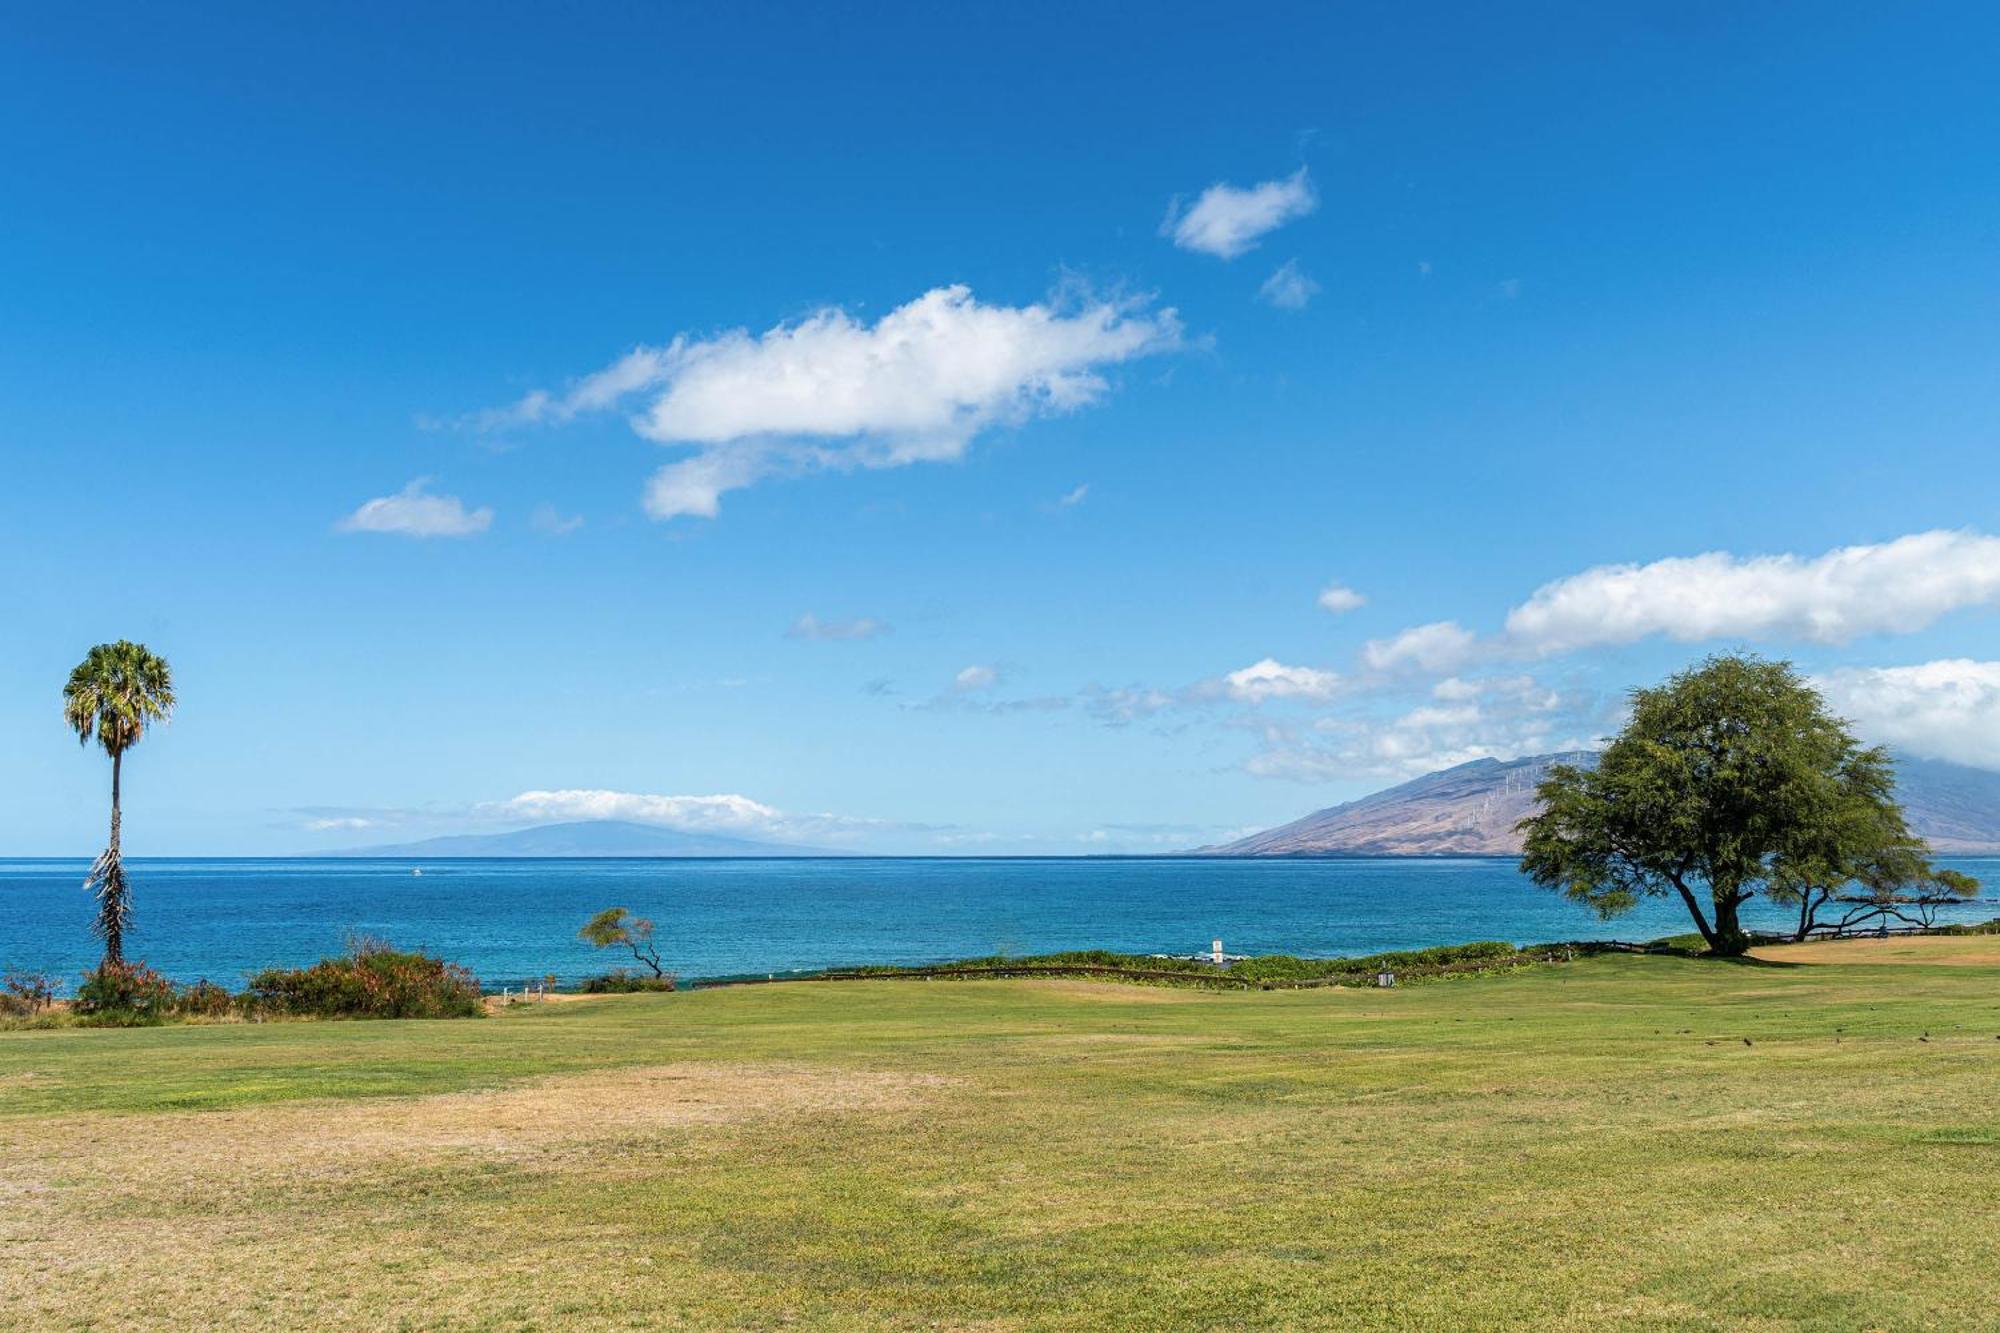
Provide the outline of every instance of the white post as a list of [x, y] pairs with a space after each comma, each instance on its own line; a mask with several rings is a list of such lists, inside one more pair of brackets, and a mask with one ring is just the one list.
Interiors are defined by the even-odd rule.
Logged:
[[1218, 938], [1213, 940], [1211, 948], [1213, 964], [1217, 967], [1222, 967], [1225, 963], [1225, 959], [1222, 941]]

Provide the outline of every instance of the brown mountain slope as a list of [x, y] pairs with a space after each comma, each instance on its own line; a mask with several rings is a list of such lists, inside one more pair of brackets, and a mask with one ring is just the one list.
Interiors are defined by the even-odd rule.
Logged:
[[[1591, 763], [1588, 751], [1508, 760], [1481, 759], [1424, 776], [1361, 799], [1321, 810], [1288, 824], [1225, 845], [1202, 849], [1203, 854], [1236, 856], [1385, 855], [1513, 855], [1521, 848], [1514, 825], [1534, 811], [1534, 789], [1555, 762]], [[2000, 854], [2000, 774], [1936, 761], [1899, 760], [1899, 792], [1913, 828], [1940, 853]]]

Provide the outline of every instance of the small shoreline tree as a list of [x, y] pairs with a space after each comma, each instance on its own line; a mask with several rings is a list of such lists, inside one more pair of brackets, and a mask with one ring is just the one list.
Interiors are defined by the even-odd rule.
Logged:
[[106, 964], [123, 964], [123, 939], [131, 924], [130, 892], [121, 860], [121, 783], [123, 755], [142, 739], [149, 724], [169, 722], [175, 702], [170, 668], [165, 660], [136, 643], [124, 640], [94, 646], [71, 674], [63, 690], [65, 719], [83, 746], [95, 739], [112, 760], [111, 814], [108, 846], [93, 864], [84, 887], [95, 892], [98, 908], [95, 930], [104, 943]]
[[1521, 868], [1530, 878], [1610, 917], [1632, 908], [1643, 897], [1679, 897], [1711, 953], [1740, 956], [1753, 942], [1741, 923], [1741, 908], [1758, 893], [1800, 907], [1799, 938], [1814, 932], [1818, 912], [1857, 882], [1872, 894], [1948, 885], [1964, 878], [1933, 869], [1894, 799], [1894, 764], [1884, 750], [1864, 748], [1790, 664], [1723, 654], [1676, 674], [1660, 686], [1633, 691], [1630, 720], [1590, 768], [1558, 764], [1537, 789], [1541, 810], [1518, 825], [1525, 835]]
[[[1977, 879], [1932, 865], [1927, 845], [1911, 831], [1896, 799], [1893, 761], [1880, 749], [1856, 750], [1849, 755], [1833, 778], [1822, 816], [1803, 825], [1795, 842], [1775, 858], [1766, 892], [1774, 901], [1798, 906], [1794, 942], [1820, 934], [1843, 935], [1874, 920], [1883, 925], [1892, 918], [1924, 926], [1933, 925], [1939, 908], [1977, 893]], [[1820, 912], [1830, 908], [1842, 911], [1837, 920], [1821, 920]]]
[[[1892, 921], [1920, 930], [1934, 928], [1943, 909], [1977, 896], [1981, 881], [1961, 872], [1936, 867], [1920, 859], [1893, 872], [1870, 871], [1858, 876], [1849, 893], [1821, 889], [1802, 906], [1800, 924], [1793, 938], [1798, 942], [1814, 937], [1839, 938], [1878, 931], [1886, 933]], [[1819, 909], [1830, 906], [1837, 908], [1841, 915], [1825, 921], [1818, 918]]]
[[650, 919], [635, 917], [624, 906], [606, 909], [592, 917], [579, 932], [580, 938], [598, 948], [624, 946], [630, 950], [636, 960], [650, 969], [655, 978], [664, 978], [665, 974], [654, 939], [655, 925]]

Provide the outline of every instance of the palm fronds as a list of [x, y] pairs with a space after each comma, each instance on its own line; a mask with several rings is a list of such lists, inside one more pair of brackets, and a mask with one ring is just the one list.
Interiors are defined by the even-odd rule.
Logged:
[[139, 644], [124, 640], [94, 646], [71, 674], [63, 690], [65, 720], [84, 745], [94, 738], [113, 758], [140, 741], [149, 723], [170, 721], [175, 700], [170, 669], [166, 661]]

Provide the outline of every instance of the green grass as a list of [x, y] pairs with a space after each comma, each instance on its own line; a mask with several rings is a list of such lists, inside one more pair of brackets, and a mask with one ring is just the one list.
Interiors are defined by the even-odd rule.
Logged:
[[1377, 1328], [1981, 1328], [2000, 1298], [2000, 1038], [2000, 953], [1987, 941], [1935, 939], [1892, 966], [1865, 950], [1814, 967], [1618, 955], [1392, 991], [1192, 991], [1077, 981], [843, 982], [569, 1001], [473, 1022], [281, 1024], [0, 1032], [0, 1327], [684, 1327]]

